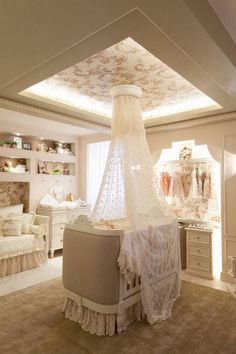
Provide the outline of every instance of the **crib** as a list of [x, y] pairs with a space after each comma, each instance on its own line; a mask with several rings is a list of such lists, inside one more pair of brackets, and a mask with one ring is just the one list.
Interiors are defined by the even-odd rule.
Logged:
[[80, 215], [74, 225], [68, 224], [65, 227], [63, 249], [63, 283], [65, 290], [66, 298], [63, 310], [65, 317], [73, 321], [80, 323], [81, 327], [85, 330], [98, 335], [112, 335], [126, 329], [129, 324], [135, 320], [139, 320], [143, 317], [143, 313], [140, 298], [140, 279], [137, 275], [129, 283], [119, 271], [117, 261], [122, 241], [124, 235], [122, 230], [114, 230], [102, 229], [93, 227], [86, 216]]

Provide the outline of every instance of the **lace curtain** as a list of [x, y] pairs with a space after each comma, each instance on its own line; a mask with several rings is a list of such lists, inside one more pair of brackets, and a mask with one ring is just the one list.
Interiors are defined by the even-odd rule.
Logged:
[[[141, 111], [139, 98], [129, 93], [114, 97], [113, 106], [112, 131], [111, 143], [100, 191], [91, 218], [95, 222], [103, 220], [113, 220], [115, 226], [117, 220], [124, 220], [124, 228], [137, 229], [166, 222], [170, 212], [164, 198], [160, 198], [161, 193], [157, 181], [157, 177], [153, 167], [152, 158], [147, 143]], [[126, 87], [131, 85], [121, 85]]]
[[91, 143], [87, 145], [87, 182], [86, 199], [87, 203], [94, 207], [103, 177], [105, 165], [107, 158], [110, 145], [110, 141], [103, 141], [101, 142]]
[[124, 232], [124, 240], [122, 244], [118, 262], [122, 273], [131, 281], [134, 274], [141, 276], [142, 292], [142, 303], [149, 322], [152, 324], [156, 321], [169, 317], [173, 303], [179, 295], [180, 281], [179, 282], [180, 258], [177, 220], [171, 214], [165, 201], [161, 194], [146, 138], [140, 105], [141, 89], [131, 85], [122, 85], [113, 88], [111, 92], [113, 99], [112, 135], [110, 148], [101, 187], [91, 218], [94, 224], [102, 223], [113, 228], [122, 228]]

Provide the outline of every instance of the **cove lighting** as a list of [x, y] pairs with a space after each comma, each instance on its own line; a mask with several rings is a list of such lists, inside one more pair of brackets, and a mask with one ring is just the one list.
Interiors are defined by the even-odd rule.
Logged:
[[[25, 91], [22, 94], [28, 97], [35, 98], [39, 98], [43, 101], [48, 102], [52, 102], [53, 101], [60, 104], [71, 107], [76, 108], [83, 111], [86, 111], [104, 116], [110, 119], [112, 114], [111, 105], [107, 105], [103, 104], [103, 102], [100, 102], [88, 96], [80, 94], [76, 90], [67, 87], [50, 85], [47, 81], [43, 81], [29, 88]], [[109, 108], [105, 107], [108, 106]]]
[[191, 100], [191, 98], [180, 103], [166, 106], [161, 106], [153, 110], [144, 112], [143, 115], [144, 119], [151, 119], [153, 118], [166, 116], [179, 113], [184, 112], [210, 107], [213, 108], [215, 107], [216, 109], [221, 107], [217, 104], [217, 103], [207, 96], [201, 96], [203, 97], [192, 98]]
[[[47, 82], [42, 82], [29, 88], [24, 94], [29, 97], [36, 98], [40, 98], [44, 101], [53, 101], [60, 104], [71, 107], [97, 114], [107, 118], [112, 118], [112, 109], [108, 103], [104, 104], [104, 103], [90, 97], [73, 92], [68, 88], [64, 87], [60, 87], [60, 89], [55, 90], [55, 87], [49, 87]], [[190, 98], [180, 103], [169, 105], [161, 106], [152, 110], [142, 112], [144, 120], [176, 114], [183, 112], [198, 110], [204, 108], [217, 109], [222, 107], [206, 95], [194, 98]]]
[[167, 65], [130, 37], [127, 38], [80, 62], [75, 64], [56, 74], [24, 90], [20, 94], [40, 101], [56, 105], [63, 108], [75, 110], [81, 113], [85, 112], [106, 118], [112, 118], [112, 100], [110, 94], [110, 89], [114, 86], [122, 84], [132, 84], [141, 87], [143, 94], [140, 102], [144, 120], [190, 111], [194, 111], [203, 109], [208, 110], [222, 108], [218, 104], [182, 76]]

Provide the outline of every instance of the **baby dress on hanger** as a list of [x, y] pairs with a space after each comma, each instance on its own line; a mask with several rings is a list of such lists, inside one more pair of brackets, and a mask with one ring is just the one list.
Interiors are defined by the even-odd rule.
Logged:
[[204, 183], [203, 192], [203, 197], [207, 199], [210, 199], [211, 197], [211, 176], [209, 172], [207, 173], [206, 174]]
[[189, 194], [190, 199], [191, 198], [198, 198], [199, 196], [199, 188], [197, 176], [197, 170], [194, 168], [191, 175], [191, 186]]
[[184, 192], [182, 183], [181, 178], [179, 172], [174, 172], [172, 176], [171, 177], [169, 190], [169, 194], [167, 194], [171, 197], [176, 197], [182, 199], [184, 198]]

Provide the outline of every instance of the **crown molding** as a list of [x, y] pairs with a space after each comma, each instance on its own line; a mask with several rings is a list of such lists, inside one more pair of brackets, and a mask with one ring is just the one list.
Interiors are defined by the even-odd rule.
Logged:
[[156, 125], [152, 127], [146, 127], [146, 133], [150, 134], [158, 132], [162, 132], [183, 129], [198, 126], [217, 123], [224, 122], [236, 119], [236, 111], [233, 112], [225, 113], [217, 115], [209, 116], [182, 121], [179, 122]]
[[[17, 111], [22, 112], [28, 114], [32, 114], [39, 117], [61, 122], [62, 123], [69, 124], [97, 131], [99, 133], [110, 134], [110, 127], [101, 124], [95, 123], [71, 116], [70, 116], [40, 108], [29, 105], [15, 101], [1, 97], [0, 98], [0, 107]], [[209, 116], [176, 122], [172, 123], [162, 124], [155, 124], [155, 126], [145, 128], [147, 134], [153, 134], [151, 133], [170, 131], [188, 128], [198, 126], [217, 123], [224, 122], [236, 119], [236, 111], [232, 111], [234, 112], [225, 113], [217, 115]]]
[[36, 107], [26, 104], [8, 99], [0, 97], [0, 107], [3, 108], [12, 110], [28, 114], [31, 114], [41, 118], [45, 118], [63, 123], [81, 127], [82, 128], [94, 130], [98, 132], [104, 133], [108, 133], [110, 130], [110, 128], [106, 126], [101, 124], [95, 123], [71, 116], [51, 111], [41, 108]]

